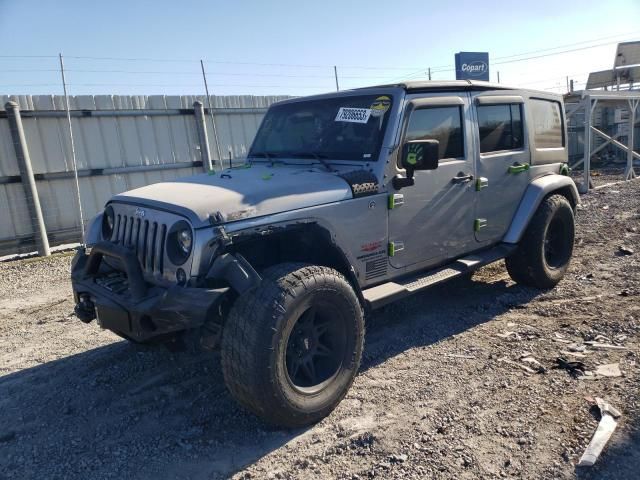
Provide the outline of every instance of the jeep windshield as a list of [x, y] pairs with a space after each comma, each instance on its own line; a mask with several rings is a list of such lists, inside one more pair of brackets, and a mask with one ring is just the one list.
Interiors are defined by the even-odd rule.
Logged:
[[318, 160], [349, 160], [372, 161], [377, 160], [388, 120], [392, 99], [390, 95], [362, 95], [360, 96], [343, 96], [318, 100], [297, 101], [271, 107], [265, 117], [257, 134], [248, 156], [255, 158], [289, 158]]

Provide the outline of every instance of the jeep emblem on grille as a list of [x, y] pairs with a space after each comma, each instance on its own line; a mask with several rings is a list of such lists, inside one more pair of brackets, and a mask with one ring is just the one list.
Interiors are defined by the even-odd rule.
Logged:
[[141, 208], [136, 208], [135, 212], [135, 216], [141, 218], [143, 218], [145, 215], [145, 210]]

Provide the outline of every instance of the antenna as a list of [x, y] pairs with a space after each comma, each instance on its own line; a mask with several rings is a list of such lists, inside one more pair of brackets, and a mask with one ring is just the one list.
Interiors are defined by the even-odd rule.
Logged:
[[60, 70], [62, 79], [66, 110], [69, 134], [70, 140], [71, 152], [74, 174], [78, 204], [80, 218], [81, 234], [82, 236], [81, 243], [84, 247], [85, 232], [83, 211], [82, 207], [80, 187], [79, 183], [75, 147], [71, 120], [69, 99], [67, 90], [63, 58], [63, 54], [59, 53]]

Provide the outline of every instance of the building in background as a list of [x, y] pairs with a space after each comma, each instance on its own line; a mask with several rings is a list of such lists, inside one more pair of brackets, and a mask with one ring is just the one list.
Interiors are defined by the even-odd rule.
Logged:
[[586, 191], [592, 183], [590, 169], [594, 166], [608, 169], [608, 173], [616, 174], [623, 170], [624, 179], [636, 178], [635, 166], [640, 164], [640, 115], [638, 107], [640, 103], [640, 41], [618, 43], [612, 69], [590, 73], [585, 90], [575, 92], [572, 87], [564, 99], [568, 122], [570, 163], [573, 168], [583, 169], [582, 191]]

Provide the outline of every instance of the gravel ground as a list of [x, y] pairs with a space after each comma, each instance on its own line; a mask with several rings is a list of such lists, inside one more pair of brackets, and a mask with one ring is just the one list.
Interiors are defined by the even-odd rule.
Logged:
[[[625, 180], [625, 173], [626, 165], [624, 164], [610, 165], [612, 164], [604, 165], [595, 164], [597, 165], [592, 165], [591, 172], [592, 183], [594, 187], [600, 187]], [[576, 183], [582, 183], [584, 173], [582, 169], [573, 169], [570, 174]], [[636, 171], [638, 168], [636, 165]]]
[[[363, 367], [347, 397], [331, 416], [309, 429], [287, 431], [270, 428], [236, 406], [224, 388], [217, 355], [173, 354], [161, 347], [135, 347], [92, 324], [84, 325], [74, 317], [68, 274], [70, 255], [0, 264], [0, 478], [139, 478], [143, 479], [290, 478], [527, 478], [636, 479], [640, 463], [640, 406], [637, 393], [640, 386], [640, 307], [637, 301], [640, 290], [640, 182], [605, 187], [584, 197], [578, 212], [576, 255], [566, 279], [554, 290], [543, 292], [514, 285], [501, 263], [481, 270], [471, 279], [444, 285], [379, 311], [369, 318]], [[624, 412], [613, 438], [595, 467], [584, 470], [575, 466], [599, 421], [590, 399], [601, 396]], [[559, 355], [583, 362], [590, 371], [603, 364], [619, 363], [622, 378], [573, 378], [567, 370], [553, 368]], [[561, 353], [598, 337], [598, 341], [616, 344], [624, 349], [593, 349], [582, 359]], [[538, 368], [519, 359], [527, 353], [542, 364], [545, 373], [528, 373], [520, 365]], [[637, 251], [629, 256], [618, 252], [621, 244]]]

